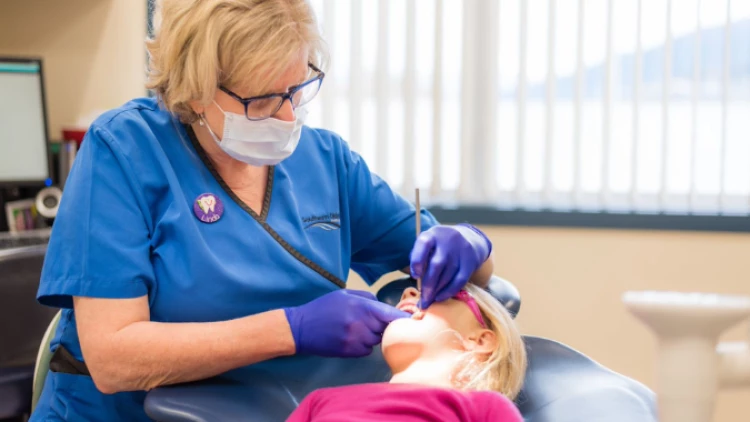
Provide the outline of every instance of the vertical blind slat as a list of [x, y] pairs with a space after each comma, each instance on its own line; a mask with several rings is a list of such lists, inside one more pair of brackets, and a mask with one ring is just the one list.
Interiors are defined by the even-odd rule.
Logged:
[[575, 89], [574, 128], [574, 155], [573, 159], [574, 165], [572, 166], [574, 173], [574, 204], [578, 201], [582, 192], [581, 174], [580, 169], [582, 146], [582, 112], [584, 68], [584, 16], [584, 2], [587, 0], [578, 0], [577, 21], [578, 26], [577, 31], [576, 66]]
[[435, 7], [434, 38], [435, 42], [433, 67], [434, 71], [433, 77], [432, 108], [433, 143], [432, 148], [432, 179], [430, 193], [433, 198], [436, 198], [442, 190], [442, 179], [440, 170], [442, 166], [442, 110], [443, 56], [443, 0], [436, 0]]
[[350, 83], [349, 90], [350, 141], [354, 150], [360, 153], [362, 153], [362, 78], [362, 56], [361, 52], [362, 48], [362, 0], [350, 0], [351, 4], [350, 41], [350, 69], [349, 79]]
[[526, 106], [527, 98], [527, 76], [528, 12], [528, 8], [527, 1], [521, 0], [519, 10], [519, 67], [517, 87], [517, 130], [516, 149], [517, 153], [516, 166], [516, 193], [518, 201], [522, 201], [522, 195], [527, 191], [525, 176], [525, 165], [526, 151], [525, 147], [526, 137], [526, 114], [527, 110]]
[[701, 37], [702, 28], [701, 17], [701, 0], [698, 0], [696, 11], [696, 25], [694, 37], [693, 54], [693, 77], [691, 93], [691, 151], [690, 155], [691, 159], [690, 168], [690, 193], [691, 209], [695, 209], [697, 202], [697, 179], [698, 169], [697, 165], [698, 161], [697, 156], [698, 130], [698, 101], [700, 94], [701, 68], [701, 59], [702, 61], [701, 46], [702, 42]]
[[722, 107], [721, 113], [722, 123], [720, 157], [721, 163], [719, 167], [720, 175], [720, 204], [723, 204], [726, 193], [726, 158], [728, 135], [728, 103], [730, 76], [731, 57], [730, 59], [731, 49], [731, 0], [726, 0], [726, 19], [724, 27], [723, 64], [721, 103], [722, 101]]
[[[321, 94], [321, 114], [323, 127], [335, 127], [335, 112], [334, 110], [336, 97], [338, 96], [338, 91], [336, 83], [329, 83], [325, 85], [327, 89], [322, 90]], [[336, 0], [326, 0], [323, 4], [323, 31], [325, 34], [328, 47], [332, 52], [335, 51], [335, 23], [336, 17], [335, 12]], [[335, 70], [332, 68], [329, 72], [328, 80], [334, 80]]]
[[607, 4], [606, 31], [606, 51], [603, 100], [602, 144], [601, 169], [601, 176], [602, 180], [601, 195], [602, 204], [606, 207], [607, 195], [610, 191], [610, 180], [609, 176], [610, 158], [610, 153], [612, 140], [611, 125], [612, 86], [613, 56], [613, 0], [608, 0]]
[[404, 182], [403, 186], [405, 195], [413, 196], [413, 192], [415, 185], [415, 166], [416, 162], [415, 158], [416, 136], [415, 124], [416, 118], [416, 97], [417, 93], [416, 80], [416, 65], [415, 61], [416, 51], [416, 0], [406, 0], [406, 49], [405, 72], [403, 84], [403, 90], [405, 110], [404, 121]]
[[555, 118], [554, 118], [556, 90], [555, 50], [556, 30], [556, 0], [549, 0], [548, 21], [548, 31], [547, 46], [548, 54], [547, 65], [546, 119], [546, 126], [544, 156], [544, 186], [545, 200], [552, 201], [553, 179], [553, 154]]
[[461, 94], [461, 119], [460, 142], [461, 148], [460, 173], [458, 192], [458, 197], [463, 200], [472, 200], [475, 188], [471, 175], [472, 173], [474, 145], [474, 115], [477, 109], [474, 96], [476, 79], [476, 65], [475, 54], [476, 48], [474, 27], [477, 17], [476, 10], [479, 2], [465, 1], [463, 4], [462, 39]]
[[663, 62], [662, 106], [661, 115], [662, 113], [662, 146], [661, 150], [662, 154], [660, 178], [660, 201], [662, 210], [668, 205], [667, 200], [667, 181], [669, 158], [669, 114], [672, 79], [672, 49], [673, 37], [671, 28], [672, 12], [672, 0], [667, 0], [666, 8], [665, 39]]
[[389, 1], [385, 0], [380, 0], [378, 4], [377, 51], [376, 76], [376, 91], [375, 95], [377, 120], [376, 131], [376, 161], [378, 172], [381, 176], [386, 177], [389, 169], [389, 125], [390, 77], [388, 67], [389, 59], [388, 32], [388, 25]]
[[632, 131], [633, 135], [631, 147], [631, 207], [635, 209], [637, 207], [638, 191], [638, 184], [639, 140], [640, 118], [640, 107], [642, 84], [643, 49], [642, 42], [642, 4], [643, 0], [638, 0], [637, 4], [636, 21], [636, 47], [634, 71], [633, 116], [633, 127]]
[[477, 116], [481, 119], [478, 136], [474, 141], [478, 143], [474, 152], [475, 162], [482, 165], [476, 166], [473, 174], [476, 179], [476, 183], [482, 186], [482, 198], [495, 198], [497, 191], [496, 179], [493, 174], [496, 166], [499, 148], [498, 143], [497, 114], [499, 98], [498, 92], [499, 58], [496, 52], [499, 51], [499, 29], [497, 23], [499, 16], [499, 6], [500, 0], [486, 0], [481, 3], [482, 8], [479, 14], [481, 29], [481, 33], [486, 35], [481, 52], [487, 52], [477, 56], [479, 62], [485, 64], [476, 66], [480, 72], [479, 80], [484, 81], [481, 87], [477, 86], [476, 94], [480, 99], [481, 108]]

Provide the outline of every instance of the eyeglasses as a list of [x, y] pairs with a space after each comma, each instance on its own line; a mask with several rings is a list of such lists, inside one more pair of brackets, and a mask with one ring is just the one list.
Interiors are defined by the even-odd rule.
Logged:
[[481, 313], [481, 311], [475, 299], [465, 290], [460, 290], [453, 298], [466, 303], [476, 318], [483, 328], [487, 328], [487, 325]]
[[255, 121], [268, 119], [278, 112], [287, 100], [291, 102], [293, 109], [300, 107], [308, 103], [316, 96], [320, 89], [325, 73], [309, 62], [308, 67], [313, 71], [317, 73], [314, 77], [298, 85], [292, 87], [285, 93], [275, 93], [252, 97], [247, 98], [243, 98], [221, 85], [219, 89], [244, 105], [246, 118]]

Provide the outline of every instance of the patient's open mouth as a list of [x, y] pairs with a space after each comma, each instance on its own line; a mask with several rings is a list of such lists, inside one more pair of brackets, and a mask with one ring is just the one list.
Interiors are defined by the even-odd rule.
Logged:
[[402, 302], [397, 305], [397, 307], [399, 310], [407, 312], [411, 314], [415, 314], [415, 313], [419, 312], [419, 308], [417, 307], [415, 303], [408, 301], [406, 302]]
[[424, 311], [419, 309], [417, 305], [417, 300], [405, 299], [407, 300], [403, 300], [396, 305], [397, 309], [404, 311], [411, 314], [413, 319], [420, 320], [424, 317], [425, 313]]

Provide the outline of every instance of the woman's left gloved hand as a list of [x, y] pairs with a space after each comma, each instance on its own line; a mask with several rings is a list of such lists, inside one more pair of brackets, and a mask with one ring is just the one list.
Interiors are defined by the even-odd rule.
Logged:
[[443, 301], [452, 297], [462, 289], [476, 270], [489, 258], [492, 249], [492, 245], [488, 238], [478, 229], [468, 224], [462, 224], [454, 226], [436, 226], [420, 234], [416, 241], [411, 253], [410, 262], [410, 271], [412, 278], [422, 278], [422, 289], [420, 303], [421, 309], [426, 309], [435, 301]]

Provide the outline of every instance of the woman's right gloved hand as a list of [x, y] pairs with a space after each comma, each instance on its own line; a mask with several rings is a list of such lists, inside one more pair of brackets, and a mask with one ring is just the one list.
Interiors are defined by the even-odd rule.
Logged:
[[388, 324], [396, 319], [411, 317], [408, 313], [378, 301], [372, 293], [352, 290], [339, 290], [327, 294], [301, 306], [284, 309], [295, 342], [297, 354], [310, 354], [331, 357], [359, 357], [369, 355], [373, 347], [381, 342], [383, 333]]

